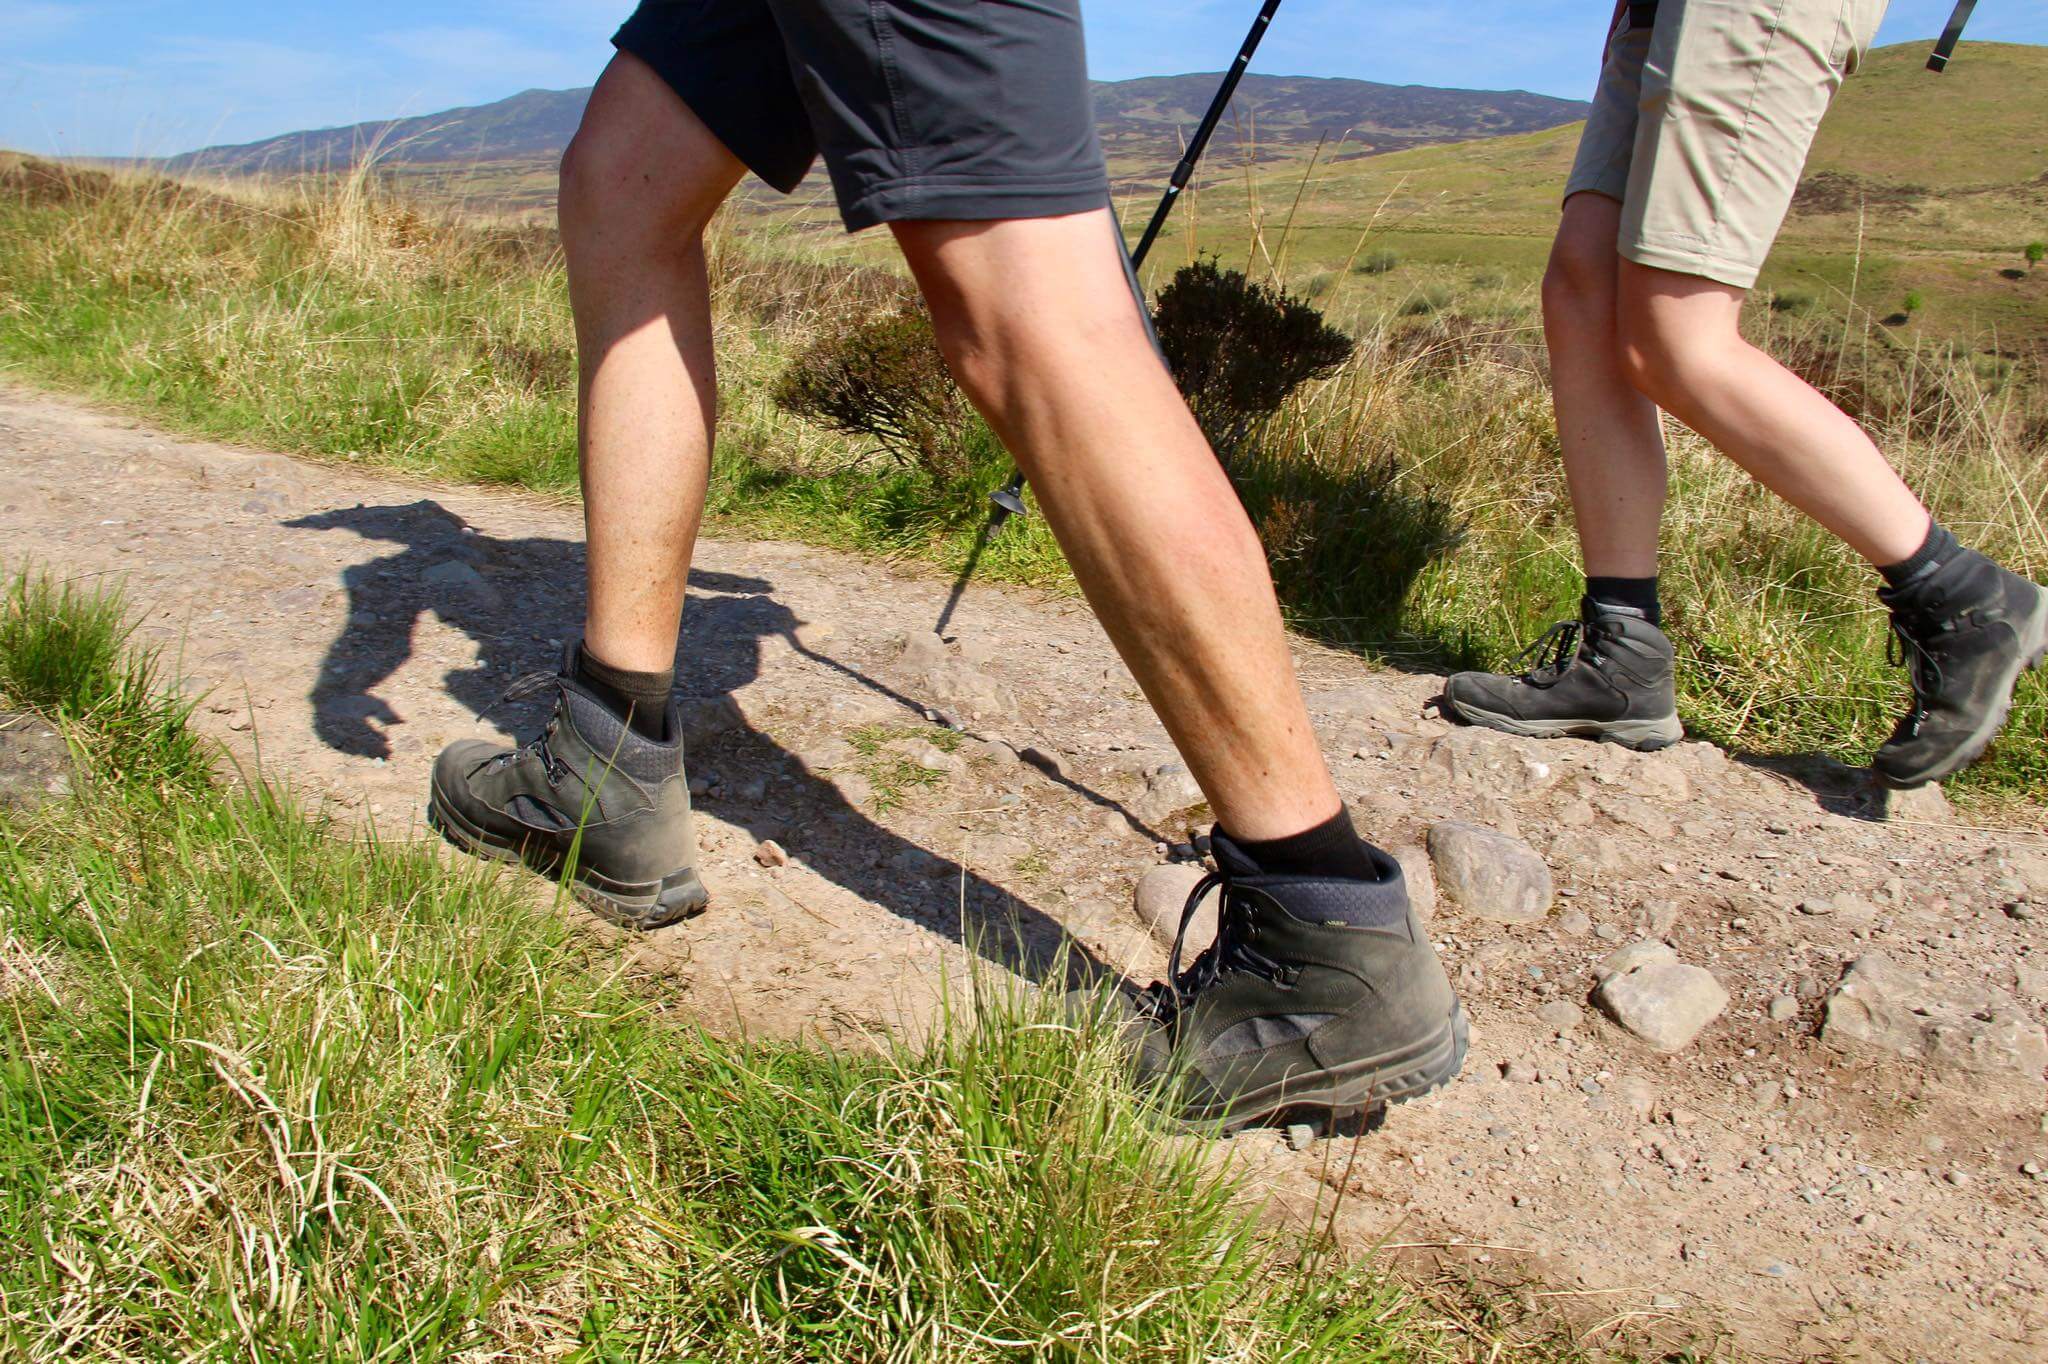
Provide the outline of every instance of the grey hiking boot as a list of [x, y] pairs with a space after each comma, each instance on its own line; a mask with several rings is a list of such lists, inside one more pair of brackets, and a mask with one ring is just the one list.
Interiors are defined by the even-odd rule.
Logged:
[[1460, 1070], [1467, 1046], [1467, 1023], [1443, 969], [1411, 907], [1399, 865], [1373, 849], [1382, 877], [1371, 881], [1264, 875], [1226, 836], [1216, 833], [1212, 848], [1219, 869], [1196, 886], [1182, 918], [1181, 938], [1202, 898], [1220, 886], [1219, 936], [1184, 972], [1177, 939], [1166, 980], [1115, 1002], [1140, 1085], [1169, 1098], [1176, 1119], [1189, 1127], [1234, 1131], [1296, 1108], [1324, 1109], [1334, 1118], [1361, 1114], [1379, 1105], [1418, 1098], [1448, 1083]]
[[532, 674], [513, 684], [508, 700], [552, 686], [557, 691], [556, 708], [541, 733], [525, 745], [510, 749], [484, 740], [460, 740], [442, 751], [433, 771], [427, 815], [431, 825], [455, 846], [481, 856], [524, 863], [540, 873], [560, 880], [566, 868], [571, 892], [596, 912], [627, 927], [652, 930], [701, 912], [709, 897], [695, 870], [696, 842], [684, 768], [680, 718], [671, 701], [666, 720], [667, 743], [649, 741], [573, 679], [576, 644], [571, 643], [558, 674]]
[[1980, 756], [2005, 723], [2020, 673], [2041, 663], [2048, 650], [2048, 591], [1966, 548], [1904, 587], [1880, 589], [1879, 596], [1891, 610], [1894, 642], [1908, 664], [1914, 701], [1888, 741], [1876, 752], [1871, 765], [1883, 782], [1902, 789], [1940, 780], [1964, 768]]
[[1601, 739], [1645, 752], [1663, 748], [1682, 740], [1684, 730], [1676, 712], [1673, 674], [1674, 650], [1669, 638], [1639, 610], [1582, 599], [1580, 620], [1558, 622], [1523, 653], [1535, 663], [1518, 677], [1467, 671], [1448, 678], [1440, 704], [1451, 719], [1532, 738], [1574, 736]]

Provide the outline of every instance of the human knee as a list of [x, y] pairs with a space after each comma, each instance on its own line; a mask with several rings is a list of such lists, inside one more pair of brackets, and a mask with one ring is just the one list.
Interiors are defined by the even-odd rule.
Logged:
[[559, 170], [559, 215], [566, 248], [572, 251], [593, 244], [599, 237], [624, 247], [646, 250], [672, 249], [695, 242], [719, 207], [727, 187], [714, 176], [692, 174], [687, 166], [678, 166], [657, 154], [657, 149], [616, 116], [587, 116], [563, 153]]
[[1570, 236], [1561, 234], [1553, 245], [1541, 286], [1542, 303], [1547, 317], [1558, 317], [1597, 308], [1604, 310], [1612, 306], [1617, 258], [1611, 240], [1603, 244], [1580, 235]]

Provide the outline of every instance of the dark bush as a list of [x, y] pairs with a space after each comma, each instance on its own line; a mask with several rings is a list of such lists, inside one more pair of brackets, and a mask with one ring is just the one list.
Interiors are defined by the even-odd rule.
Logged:
[[785, 411], [847, 434], [872, 438], [892, 459], [942, 480], [958, 479], [968, 472], [974, 420], [968, 404], [951, 378], [935, 339], [927, 312], [912, 305], [877, 316], [853, 319], [822, 335], [799, 354], [775, 385], [774, 400]]
[[1160, 343], [1176, 382], [1208, 437], [1222, 455], [1239, 450], [1260, 422], [1279, 409], [1289, 394], [1306, 381], [1334, 372], [1353, 353], [1353, 339], [1326, 324], [1318, 310], [1268, 285], [1253, 282], [1240, 272], [1221, 269], [1207, 258], [1182, 268], [1159, 294], [1154, 319]]
[[1361, 255], [1353, 268], [1359, 273], [1374, 275], [1385, 274], [1397, 268], [1400, 263], [1400, 257], [1394, 251], [1386, 249], [1378, 249]]

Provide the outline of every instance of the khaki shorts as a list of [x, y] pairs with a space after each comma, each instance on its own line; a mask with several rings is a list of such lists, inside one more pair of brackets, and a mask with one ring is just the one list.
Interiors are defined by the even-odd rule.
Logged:
[[1653, 21], [1644, 22], [1649, 5], [1624, 6], [1607, 48], [1596, 95], [1565, 193], [1596, 192], [1622, 203], [1619, 254], [1643, 265], [1699, 276], [1742, 288], [1752, 286], [1790, 205], [1814, 135], [1835, 93], [1866, 52], [1886, 9], [1886, 0], [1658, 0]]

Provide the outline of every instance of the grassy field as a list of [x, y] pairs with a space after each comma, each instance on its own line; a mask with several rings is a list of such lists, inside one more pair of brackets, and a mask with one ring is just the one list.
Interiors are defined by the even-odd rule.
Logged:
[[[0, 363], [13, 373], [129, 404], [182, 429], [361, 463], [573, 493], [573, 355], [558, 254], [542, 230], [449, 225], [353, 186], [244, 201], [150, 183], [84, 178], [19, 163], [0, 169]], [[1299, 628], [1403, 665], [1500, 665], [1574, 603], [1575, 555], [1529, 289], [1497, 274], [1485, 284], [1486, 310], [1454, 298], [1352, 318], [1358, 353], [1337, 375], [1308, 388], [1233, 461], [1232, 473], [1267, 543], [1287, 608]], [[1681, 659], [1681, 711], [1695, 733], [1760, 754], [1822, 752], [1861, 762], [1888, 731], [1906, 696], [1866, 568], [1676, 427], [1665, 574]], [[901, 297], [897, 277], [803, 251], [807, 236], [724, 226], [714, 266], [724, 407], [711, 510], [723, 531], [807, 538], [956, 569], [968, 553], [1003, 457], [984, 441], [962, 477], [934, 478], [778, 411], [768, 392], [797, 352], [823, 330]], [[2048, 478], [2042, 477], [2048, 401], [2036, 362], [1905, 342], [1859, 313], [1757, 305], [1755, 334], [1860, 415], [1941, 515], [1966, 538], [2038, 577], [2048, 570]], [[2029, 678], [2006, 738], [1957, 790], [2036, 800], [2048, 792], [2048, 690]], [[1069, 582], [1042, 521], [1032, 517], [999, 536], [982, 566], [991, 577], [1062, 587]]]
[[72, 795], [33, 812], [0, 809], [0, 1261], [0, 1352], [12, 1359], [410, 1361], [558, 1358], [573, 1361], [1382, 1361], [1568, 1357], [1563, 1344], [1518, 1344], [1450, 1299], [1427, 1304], [1258, 1220], [1256, 1201], [1207, 1144], [1160, 1136], [1120, 1084], [1110, 1044], [1055, 1023], [1046, 1004], [982, 981], [973, 1017], [952, 1016], [926, 1044], [851, 1054], [716, 1038], [682, 1021], [517, 878], [328, 826], [265, 786], [222, 782], [149, 658], [126, 647], [119, 599], [86, 596], [25, 573], [0, 592], [0, 706], [33, 705], [69, 739], [80, 761]]

